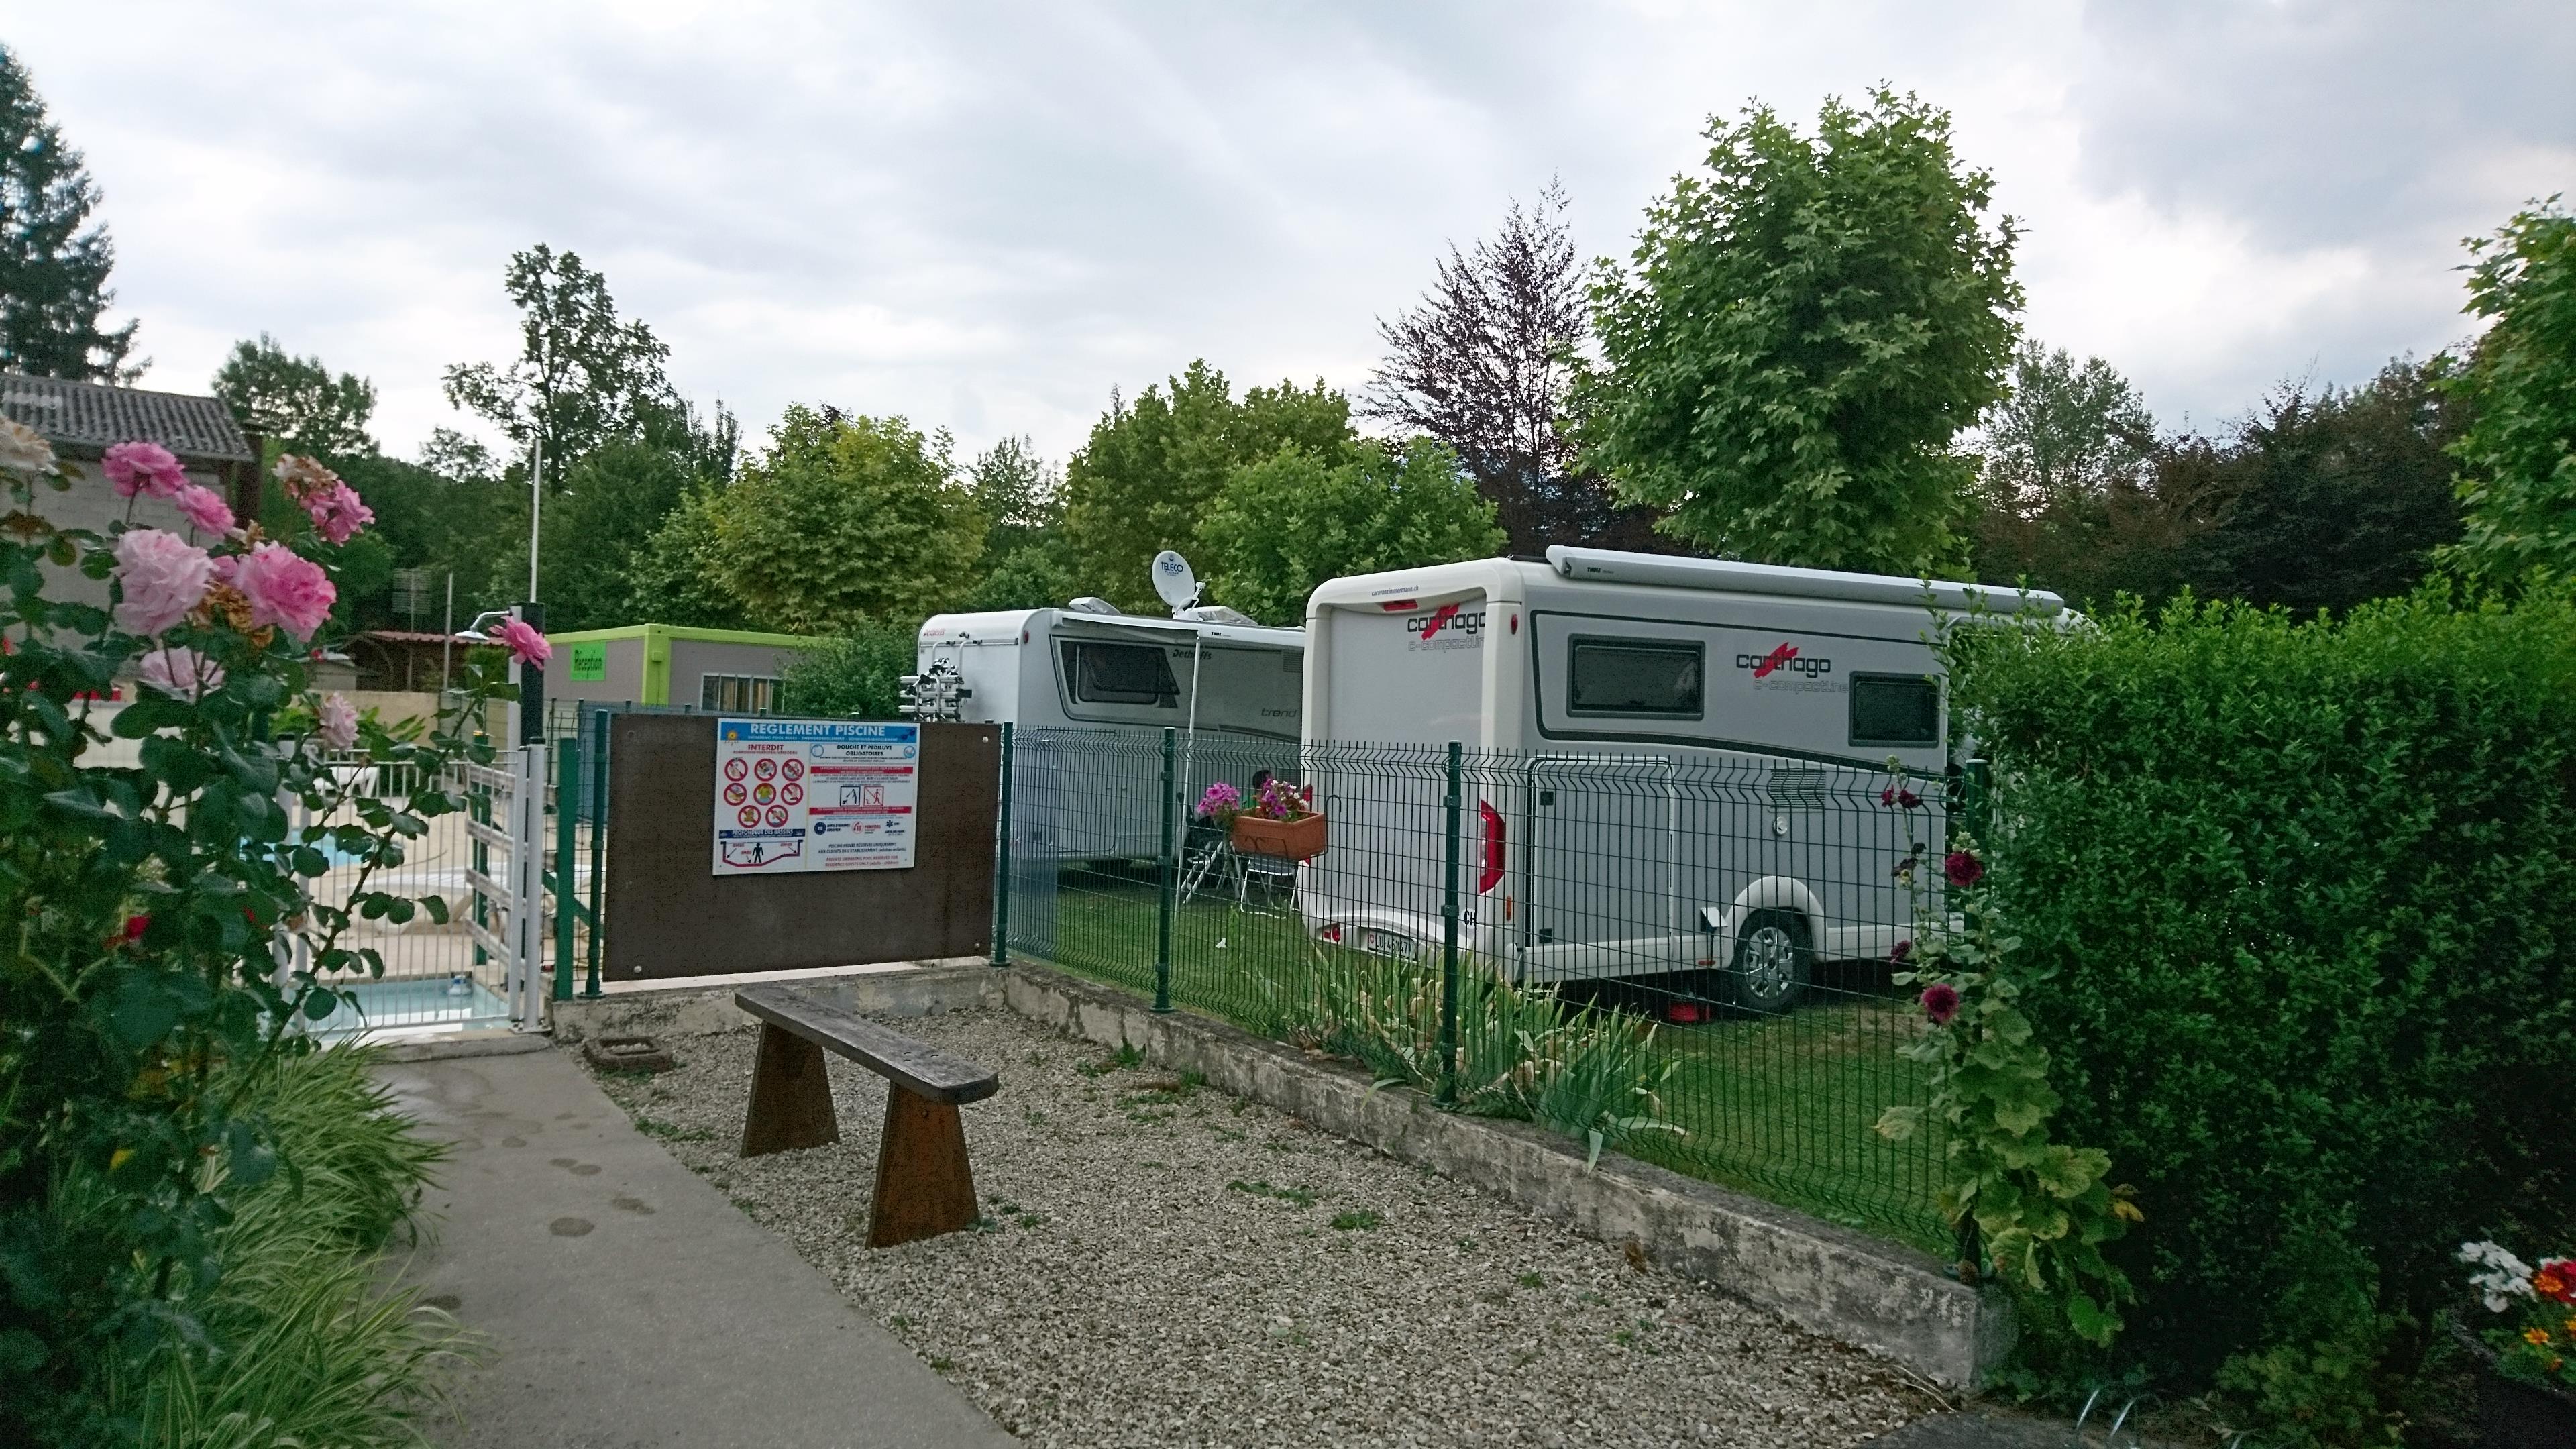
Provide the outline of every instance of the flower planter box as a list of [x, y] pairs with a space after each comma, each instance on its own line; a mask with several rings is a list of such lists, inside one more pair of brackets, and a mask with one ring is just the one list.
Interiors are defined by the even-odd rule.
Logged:
[[2450, 1324], [2453, 1336], [2481, 1367], [2477, 1396], [2477, 1417], [2483, 1449], [2576, 1449], [2576, 1394], [2554, 1387], [2506, 1377], [2496, 1371], [2494, 1352], [2464, 1325], [2455, 1320]]
[[1232, 846], [1239, 853], [1305, 861], [1323, 853], [1326, 847], [1326, 820], [1321, 814], [1308, 814], [1288, 820], [1269, 819], [1247, 814], [1235, 816], [1231, 829]]

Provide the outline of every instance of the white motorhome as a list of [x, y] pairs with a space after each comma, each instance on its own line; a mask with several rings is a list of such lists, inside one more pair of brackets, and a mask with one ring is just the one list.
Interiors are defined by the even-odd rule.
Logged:
[[[1075, 607], [937, 615], [923, 623], [917, 645], [919, 717], [1014, 724], [1021, 733], [1020, 776], [1047, 785], [1015, 796], [1024, 809], [1047, 815], [1019, 823], [1040, 833], [1052, 854], [1068, 858], [1154, 857], [1160, 853], [1160, 734], [1167, 727], [1179, 731], [1183, 779], [1192, 777], [1187, 760], [1199, 742], [1224, 742], [1237, 757], [1246, 745], [1274, 742], [1281, 771], [1292, 766], [1300, 734], [1304, 637], [1301, 629], [1264, 627], [1227, 608], [1188, 608], [1172, 619], [1122, 613], [1088, 598]], [[1130, 748], [1069, 751], [1066, 767], [1052, 771], [1044, 757], [1052, 730], [1104, 731], [1127, 738]], [[1050, 810], [1051, 790], [1079, 792]]]
[[[1400, 955], [1426, 954], [1441, 941], [1441, 854], [1440, 785], [1413, 786], [1417, 799], [1387, 801], [1382, 771], [1337, 779], [1341, 741], [1466, 747], [1472, 763], [1462, 808], [1463, 946], [1526, 982], [1703, 972], [1718, 997], [1755, 1010], [1785, 1010], [1803, 992], [1813, 960], [1883, 956], [1905, 932], [1912, 901], [1894, 869], [1916, 842], [1940, 840], [1939, 782], [1950, 762], [1939, 666], [1929, 642], [1936, 613], [2062, 613], [2057, 596], [1901, 578], [1559, 547], [1544, 560], [1493, 559], [1335, 579], [1308, 601], [1304, 717], [1307, 773], [1328, 819], [1328, 847], [1300, 880], [1300, 912], [1319, 938]], [[1892, 756], [1921, 784], [1918, 809], [1876, 809]]]

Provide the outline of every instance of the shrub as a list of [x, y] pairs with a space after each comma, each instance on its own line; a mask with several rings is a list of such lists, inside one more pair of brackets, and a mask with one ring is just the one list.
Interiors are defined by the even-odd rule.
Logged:
[[1976, 628], [1952, 637], [1953, 689], [1994, 766], [1993, 895], [2030, 965], [2022, 1006], [2049, 1051], [2066, 1137], [2107, 1150], [2137, 1190], [2147, 1227], [2113, 1249], [2142, 1295], [2123, 1346], [2168, 1387], [2227, 1380], [2262, 1397], [2306, 1406], [2284, 1438], [2380, 1423], [2355, 1355], [2401, 1373], [2423, 1352], [2435, 1311], [2455, 1293], [2452, 1250], [2469, 1236], [2565, 1241], [2576, 1222], [2576, 1162], [2565, 1151], [2562, 1084], [2576, 1074], [2576, 915], [2576, 614], [2559, 602], [2465, 609], [2433, 594], [2364, 606], [2339, 623], [2182, 600], [2154, 619], [2124, 612], [2084, 628]]
[[783, 670], [781, 684], [783, 714], [887, 720], [899, 719], [900, 677], [914, 672], [919, 622], [869, 622], [858, 625], [830, 643], [803, 653]]

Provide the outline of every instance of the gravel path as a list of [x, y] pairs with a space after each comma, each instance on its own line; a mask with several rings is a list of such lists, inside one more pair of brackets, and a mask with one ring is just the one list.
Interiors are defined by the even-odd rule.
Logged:
[[710, 1178], [1017, 1435], [1044, 1446], [1849, 1445], [1931, 1408], [1887, 1366], [1519, 1211], [1499, 1199], [1318, 1132], [1279, 1112], [1171, 1077], [997, 1009], [894, 1021], [896, 1028], [1001, 1071], [1002, 1094], [964, 1109], [985, 1227], [875, 1253], [862, 1246], [884, 1092], [880, 1079], [838, 1061], [831, 1068], [843, 1142], [826, 1148], [737, 1160], [755, 1033], [678, 1039], [679, 1069], [654, 1078], [606, 1077], [606, 1089], [688, 1166]]

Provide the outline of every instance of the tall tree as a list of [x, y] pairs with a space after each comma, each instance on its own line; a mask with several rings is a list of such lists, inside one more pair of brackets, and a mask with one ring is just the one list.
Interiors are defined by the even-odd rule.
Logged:
[[84, 381], [127, 383], [139, 377], [149, 362], [128, 363], [138, 323], [105, 328], [101, 319], [115, 297], [106, 285], [115, 255], [108, 228], [89, 219], [102, 197], [79, 152], [67, 146], [15, 54], [0, 45], [0, 370]]
[[661, 521], [649, 542], [626, 560], [625, 583], [637, 617], [632, 621], [712, 628], [774, 627], [774, 621], [755, 615], [723, 585], [720, 567], [723, 545], [718, 531], [725, 497], [721, 489], [703, 484], [690, 488]]
[[1625, 498], [1672, 510], [1663, 527], [1716, 552], [1781, 563], [1898, 572], [1957, 566], [1965, 554], [1957, 524], [1974, 466], [1950, 445], [2002, 391], [2022, 292], [2010, 273], [2016, 227], [2008, 216], [1987, 229], [1991, 176], [1960, 165], [1945, 111], [1880, 88], [1864, 110], [1828, 100], [1811, 139], [1762, 106], [1734, 125], [1712, 120], [1705, 175], [1685, 175], [1651, 209], [1629, 273], [1607, 268], [1593, 290], [1603, 363], [1577, 387], [1587, 459], [1616, 479]]
[[2458, 489], [2467, 514], [2464, 538], [2444, 556], [2460, 571], [2484, 583], [2505, 584], [2535, 577], [2576, 579], [2576, 220], [2551, 201], [2517, 214], [2496, 236], [2473, 241], [2468, 311], [2493, 320], [2464, 373], [2448, 385], [2475, 408], [2475, 420], [2455, 446], [2465, 472]]
[[239, 341], [213, 379], [213, 392], [230, 406], [244, 430], [279, 444], [288, 452], [342, 456], [375, 452], [377, 444], [367, 430], [378, 397], [371, 381], [349, 373], [332, 374], [318, 356], [291, 356], [266, 332], [255, 341]]
[[970, 490], [986, 527], [980, 577], [958, 602], [961, 609], [998, 610], [1058, 606], [1080, 591], [1063, 525], [1064, 505], [1062, 477], [1038, 455], [1027, 437], [1007, 438], [980, 454], [968, 468]]
[[960, 597], [983, 547], [984, 527], [971, 494], [956, 478], [945, 433], [927, 438], [899, 417], [879, 419], [793, 405], [771, 432], [771, 446], [745, 464], [737, 481], [715, 496], [712, 568], [716, 582], [754, 617], [800, 632], [835, 632], [867, 619], [917, 618]]
[[1292, 446], [1233, 471], [1198, 526], [1196, 544], [1207, 574], [1211, 599], [1271, 624], [1302, 625], [1307, 598], [1318, 585], [1333, 577], [1492, 556], [1505, 545], [1494, 504], [1482, 497], [1453, 450], [1436, 439], [1418, 438], [1399, 448], [1369, 444], [1323, 456]]
[[1987, 507], [2026, 517], [2088, 497], [2100, 497], [2119, 479], [2136, 480], [2147, 466], [2155, 448], [2156, 420], [2131, 383], [2098, 355], [2077, 364], [2068, 351], [2025, 340], [2014, 352], [2009, 393], [1987, 410], [1980, 429], [1978, 494]]
[[587, 268], [577, 255], [540, 245], [512, 256], [504, 275], [505, 293], [521, 313], [522, 352], [513, 362], [453, 364], [444, 372], [444, 390], [450, 404], [488, 420], [523, 450], [542, 440], [549, 489], [560, 489], [566, 467], [612, 437], [634, 436], [648, 410], [672, 405], [672, 394], [663, 369], [670, 350], [642, 322], [621, 319], [602, 275]]
[[1553, 543], [1653, 549], [1652, 511], [1620, 507], [1605, 480], [1581, 468], [1569, 429], [1577, 354], [1590, 337], [1586, 284], [1565, 217], [1569, 202], [1561, 185], [1552, 181], [1531, 206], [1512, 200], [1500, 232], [1463, 253], [1454, 245], [1437, 265], [1436, 282], [1416, 308], [1378, 325], [1387, 353], [1362, 400], [1361, 413], [1439, 439], [1454, 450], [1496, 511], [1512, 553], [1537, 554]]
[[1238, 403], [1224, 375], [1200, 360], [1163, 385], [1151, 385], [1130, 405], [1116, 398], [1068, 465], [1065, 485], [1067, 538], [1084, 581], [1124, 609], [1155, 609], [1147, 565], [1160, 549], [1188, 547], [1201, 515], [1233, 469], [1292, 444], [1321, 456], [1339, 456], [1356, 445], [1347, 398], [1318, 381], [1310, 391], [1285, 382], [1275, 389], [1250, 389]]
[[543, 514], [540, 595], [546, 602], [548, 628], [565, 630], [610, 627], [647, 622], [695, 622], [660, 617], [659, 599], [636, 590], [635, 571], [666, 520], [693, 488], [720, 489], [730, 477], [736, 430], [732, 415], [719, 404], [710, 420], [678, 405], [646, 409], [636, 436], [612, 438], [566, 466], [559, 501], [550, 501]]

